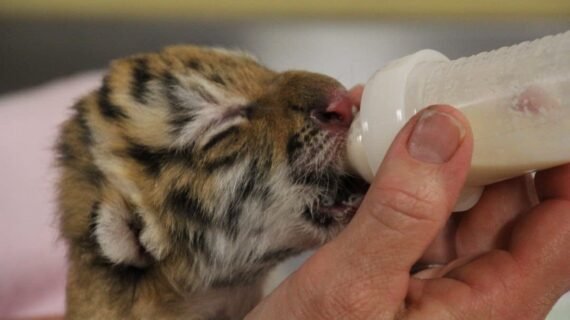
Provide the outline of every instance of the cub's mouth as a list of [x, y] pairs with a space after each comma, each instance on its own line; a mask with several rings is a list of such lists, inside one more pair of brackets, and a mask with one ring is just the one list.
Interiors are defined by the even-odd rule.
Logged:
[[[351, 221], [357, 211], [369, 187], [368, 183], [356, 175], [346, 173], [337, 175], [328, 175], [328, 180], [334, 180], [334, 182], [327, 181], [326, 191], [319, 195], [317, 202], [306, 211], [307, 217], [319, 225], [326, 226], [333, 222], [344, 225]], [[330, 144], [336, 146], [325, 152], [329, 154], [324, 157], [335, 163], [342, 162], [340, 166], [347, 170], [346, 147], [347, 135], [355, 114], [360, 108], [360, 103], [363, 87], [359, 85], [347, 92], [343, 89], [336, 92], [322, 116], [316, 118], [321, 129], [327, 131]], [[333, 122], [329, 119], [339, 119]]]
[[361, 203], [369, 187], [369, 184], [361, 178], [349, 175], [345, 175], [340, 178], [336, 189], [320, 198], [316, 210], [319, 215], [327, 216], [338, 223], [347, 224], [355, 214]]
[[305, 176], [310, 184], [316, 187], [317, 193], [315, 201], [306, 208], [304, 216], [315, 224], [323, 227], [327, 227], [331, 225], [346, 225], [353, 218], [369, 188], [369, 183], [358, 176], [352, 173], [348, 166], [346, 156], [346, 137], [347, 131], [341, 132], [328, 136], [329, 140], [323, 144], [328, 145], [333, 145], [334, 147], [320, 149], [321, 154], [313, 154], [315, 158], [326, 159], [320, 163], [318, 167], [323, 168], [318, 172], [305, 172]]

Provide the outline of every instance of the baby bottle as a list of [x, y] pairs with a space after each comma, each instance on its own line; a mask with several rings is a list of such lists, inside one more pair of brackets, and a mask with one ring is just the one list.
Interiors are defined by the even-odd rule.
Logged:
[[375, 74], [365, 85], [360, 111], [353, 121], [347, 143], [349, 162], [355, 171], [365, 179], [371, 181], [392, 141], [408, 119], [425, 107], [436, 104], [448, 104], [460, 109], [470, 122], [474, 137], [474, 146], [472, 162], [467, 180], [454, 211], [464, 211], [475, 205], [486, 185], [520, 175], [570, 162], [570, 31], [564, 33], [451, 61], [441, 53], [431, 50], [423, 50], [392, 62]]

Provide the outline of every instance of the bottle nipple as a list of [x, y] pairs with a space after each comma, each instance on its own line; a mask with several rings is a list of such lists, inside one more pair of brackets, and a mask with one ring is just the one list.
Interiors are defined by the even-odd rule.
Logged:
[[360, 176], [367, 181], [371, 182], [374, 176], [374, 174], [370, 167], [363, 143], [362, 124], [360, 120], [360, 113], [357, 113], [350, 128], [347, 139], [347, 157], [349, 169]]

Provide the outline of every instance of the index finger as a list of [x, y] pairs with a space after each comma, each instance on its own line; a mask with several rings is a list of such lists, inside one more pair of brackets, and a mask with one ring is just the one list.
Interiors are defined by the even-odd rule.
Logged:
[[538, 195], [541, 201], [557, 198], [561, 199], [570, 200], [570, 164], [568, 164], [537, 172], [535, 179], [535, 183]]

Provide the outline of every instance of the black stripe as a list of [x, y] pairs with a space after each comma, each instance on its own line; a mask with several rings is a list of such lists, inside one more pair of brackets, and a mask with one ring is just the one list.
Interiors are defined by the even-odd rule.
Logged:
[[[226, 229], [228, 236], [235, 240], [239, 231], [238, 222], [243, 212], [242, 204], [249, 198], [253, 197], [259, 200], [263, 203], [265, 199], [263, 197], [268, 192], [268, 188], [264, 186], [265, 178], [269, 171], [264, 170], [264, 167], [259, 165], [259, 160], [256, 158], [250, 162], [250, 163], [242, 181], [239, 190], [235, 193], [235, 198], [231, 201], [231, 205], [226, 214]], [[261, 193], [256, 191], [261, 187]]]
[[72, 146], [65, 140], [65, 139], [61, 138], [60, 139], [56, 145], [57, 160], [60, 165], [69, 165], [76, 160], [77, 160], [77, 158], [74, 153]]
[[188, 89], [195, 92], [205, 101], [211, 104], [218, 104], [218, 100], [208, 91], [202, 85], [198, 85], [196, 84], [191, 87]]
[[93, 186], [98, 187], [102, 185], [105, 180], [105, 177], [103, 173], [99, 168], [92, 164], [90, 164], [80, 168], [79, 170], [86, 180], [88, 180]]
[[287, 248], [283, 249], [280, 249], [267, 252], [260, 257], [256, 259], [256, 262], [259, 263], [268, 264], [272, 264], [280, 262], [288, 258], [301, 252], [301, 250], [294, 248]]
[[162, 76], [162, 83], [164, 90], [164, 94], [169, 104], [169, 106], [173, 112], [179, 112], [184, 111], [184, 107], [183, 102], [175, 93], [177, 89], [181, 87], [179, 80], [170, 72], [166, 71]]
[[111, 296], [129, 297], [129, 299], [125, 305], [121, 305], [119, 313], [124, 314], [130, 313], [132, 305], [135, 301], [138, 285], [147, 274], [148, 269], [133, 266], [124, 264], [117, 264], [102, 255], [99, 255], [90, 262], [90, 267], [93, 267], [95, 272], [108, 280], [109, 285], [106, 289], [110, 291]]
[[80, 246], [84, 249], [88, 250], [92, 250], [97, 249], [98, 245], [96, 238], [95, 233], [97, 226], [97, 219], [99, 214], [100, 202], [97, 201], [93, 203], [88, 214], [88, 226], [87, 233], [81, 235], [78, 241]]
[[99, 187], [104, 181], [105, 177], [100, 169], [86, 158], [88, 150], [83, 150], [80, 148], [87, 148], [89, 143], [84, 140], [90, 139], [90, 135], [89, 135], [81, 129], [79, 129], [80, 140], [83, 145], [77, 144], [76, 145], [69, 143], [68, 139], [69, 133], [65, 132], [59, 139], [55, 147], [56, 157], [58, 164], [71, 167], [71, 168], [94, 187]]
[[132, 216], [132, 219], [128, 221], [127, 225], [131, 232], [132, 232], [136, 239], [140, 239], [139, 238], [144, 227], [144, 222], [142, 218], [138, 212], [134, 212]]
[[206, 250], [206, 245], [205, 234], [203, 230], [196, 230], [192, 235], [190, 243], [191, 248], [192, 248], [198, 252], [203, 253], [204, 253], [208, 250]]
[[131, 157], [139, 163], [144, 166], [147, 173], [153, 176], [157, 176], [164, 168], [174, 163], [179, 163], [188, 166], [193, 166], [193, 156], [191, 148], [183, 149], [176, 149], [154, 148], [130, 141], [129, 146], [126, 151], [127, 155]]
[[316, 136], [320, 131], [320, 129], [316, 128], [314, 128], [308, 132], [308, 136], [307, 139], [310, 138], [312, 138]]
[[100, 203], [99, 201], [96, 202], [92, 204], [91, 210], [89, 214], [89, 229], [88, 227], [89, 237], [90, 237], [94, 239], [95, 237], [95, 233], [97, 226], [97, 220], [99, 215]]
[[306, 112], [306, 110], [302, 107], [296, 104], [289, 104], [289, 108], [294, 111], [297, 112], [305, 114]]
[[145, 224], [142, 218], [138, 212], [134, 212], [132, 218], [128, 221], [127, 225], [130, 231], [131, 231], [137, 242], [138, 252], [138, 256], [142, 258], [142, 259], [145, 264], [151, 261], [152, 256], [143, 245], [140, 239], [140, 235], [145, 227]]
[[151, 79], [152, 77], [148, 70], [148, 61], [144, 58], [137, 58], [134, 62], [133, 76], [131, 90], [131, 94], [139, 103], [144, 104], [146, 103], [146, 96], [148, 92], [147, 84]]
[[175, 136], [179, 135], [184, 128], [191, 122], [195, 120], [195, 115], [189, 113], [191, 112], [189, 110], [188, 113], [184, 114], [172, 114], [169, 120], [169, 123], [171, 126], [170, 130], [171, 134], [175, 135]]
[[145, 269], [140, 268], [123, 264], [116, 264], [101, 254], [101, 249], [96, 239], [95, 232], [97, 225], [97, 219], [99, 214], [100, 202], [95, 202], [92, 206], [89, 216], [89, 230], [87, 236], [82, 238], [80, 244], [90, 252], [96, 252], [97, 256], [90, 261], [90, 267], [97, 268], [94, 270], [105, 277], [112, 277], [110, 282], [111, 286], [108, 288], [113, 295], [122, 296], [130, 296], [133, 301], [137, 285], [147, 273]]
[[[271, 164], [268, 158], [264, 158], [261, 160], [257, 157], [252, 159], [248, 167], [248, 172], [246, 173], [244, 181], [242, 182], [241, 195], [242, 199], [246, 199], [252, 195], [255, 187], [261, 188], [264, 184], [266, 179], [269, 174], [270, 167], [267, 166]], [[260, 195], [256, 192], [256, 196]]]
[[103, 84], [98, 93], [98, 103], [100, 112], [105, 119], [112, 120], [121, 120], [127, 118], [126, 114], [116, 105], [112, 103], [110, 99], [111, 91], [109, 85], [107, 77], [103, 80]]
[[91, 251], [93, 250], [97, 250], [99, 245], [95, 236], [95, 230], [97, 227], [97, 218], [99, 214], [99, 208], [100, 202], [94, 202], [89, 210], [87, 218], [87, 232], [82, 234], [78, 239], [78, 244], [82, 249]]
[[256, 161], [256, 169], [259, 175], [263, 177], [267, 177], [269, 174], [273, 165], [273, 155], [274, 151], [269, 145], [266, 149], [265, 156], [257, 158]]
[[262, 203], [262, 210], [264, 211], [268, 209], [270, 205], [274, 202], [273, 194], [270, 188], [266, 186], [262, 187], [264, 188], [261, 188], [257, 195]]
[[296, 159], [298, 155], [298, 151], [303, 147], [303, 144], [300, 139], [300, 135], [298, 134], [294, 134], [294, 135], [290, 137], [288, 141], [286, 150], [289, 164], [293, 164]]
[[233, 201], [228, 210], [226, 214], [226, 223], [225, 230], [227, 235], [234, 241], [237, 239], [238, 231], [239, 233], [238, 220], [242, 213], [243, 209], [241, 201]]
[[80, 128], [80, 139], [83, 145], [86, 146], [91, 146], [93, 143], [93, 139], [92, 135], [91, 130], [88, 125], [87, 121], [84, 114], [80, 113], [77, 117], [78, 124]]
[[179, 216], [190, 219], [199, 224], [204, 226], [211, 225], [212, 221], [203, 207], [198, 200], [193, 198], [190, 194], [189, 189], [185, 188], [183, 189], [173, 189], [168, 192], [165, 201], [166, 206], [170, 211]]
[[135, 143], [131, 143], [127, 151], [129, 156], [145, 167], [147, 173], [153, 176], [158, 176], [169, 158], [168, 153], [163, 150], [151, 150], [151, 148]]
[[196, 59], [190, 59], [186, 64], [188, 68], [189, 68], [196, 71], [201, 71], [203, 68], [200, 62]]
[[250, 197], [254, 190], [256, 183], [261, 183], [260, 179], [258, 179], [258, 176], [254, 173], [250, 171], [251, 173], [247, 178], [245, 182], [242, 185], [241, 197], [244, 200]]
[[177, 88], [181, 87], [179, 80], [170, 72], [166, 71], [162, 77], [162, 82], [164, 93], [170, 109], [172, 111], [169, 118], [170, 130], [171, 134], [177, 136], [188, 123], [192, 122], [195, 118], [195, 116], [190, 109], [184, 107], [184, 102], [176, 95]]
[[87, 146], [91, 146], [93, 143], [93, 139], [90, 127], [89, 127], [87, 118], [86, 117], [85, 103], [82, 99], [81, 101], [77, 102], [73, 107], [76, 113], [74, 117], [77, 122], [80, 129], [80, 139], [83, 145]]
[[240, 155], [239, 151], [225, 156], [223, 156], [208, 162], [204, 165], [205, 170], [211, 173], [221, 168], [225, 168], [234, 164], [238, 159]]
[[256, 106], [252, 104], [253, 105], [249, 105], [240, 109], [240, 112], [239, 112], [241, 116], [249, 120], [251, 120], [253, 117], [255, 109]]
[[213, 260], [207, 243], [205, 230], [207, 229], [202, 226], [197, 229], [191, 232], [184, 230], [179, 232], [177, 237], [180, 242], [179, 247], [186, 247], [190, 243], [191, 254], [199, 254], [201, 259], [208, 263]]
[[206, 151], [210, 149], [223, 140], [229, 137], [238, 133], [240, 129], [238, 126], [233, 126], [225, 130], [216, 134], [202, 147], [202, 151]]
[[226, 84], [226, 81], [218, 74], [213, 74], [210, 78], [210, 80], [219, 84], [223, 86], [227, 85]]

